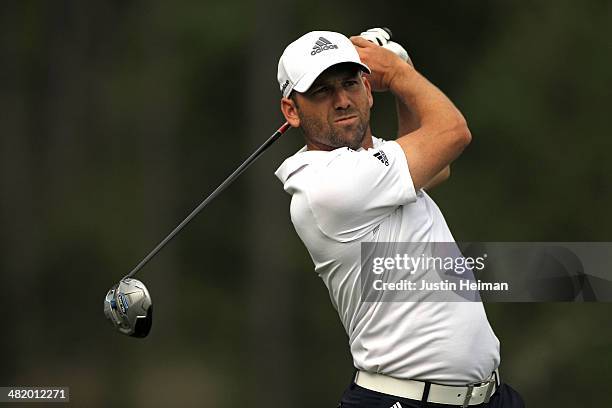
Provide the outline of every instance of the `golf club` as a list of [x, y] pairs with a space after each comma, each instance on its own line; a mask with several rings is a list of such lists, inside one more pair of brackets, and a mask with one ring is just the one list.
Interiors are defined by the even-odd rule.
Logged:
[[152, 302], [150, 294], [145, 285], [140, 281], [132, 277], [141, 269], [175, 237], [203, 208], [226, 188], [283, 134], [287, 131], [290, 125], [286, 122], [271, 136], [232, 173], [152, 250], [124, 277], [108, 291], [104, 301], [104, 313], [106, 317], [120, 333], [134, 337], [146, 337], [150, 331], [152, 324]]
[[[152, 250], [123, 278], [108, 291], [104, 301], [104, 313], [106, 317], [120, 333], [135, 337], [146, 337], [152, 326], [152, 302], [150, 294], [143, 282], [132, 277], [140, 270], [158, 253], [211, 201], [233, 182], [243, 172], [291, 126], [286, 122], [232, 173]], [[392, 35], [391, 30], [385, 27], [372, 29], [362, 32], [361, 36], [372, 42], [389, 49], [401, 57], [404, 61], [411, 62], [406, 52], [401, 45], [391, 41]]]

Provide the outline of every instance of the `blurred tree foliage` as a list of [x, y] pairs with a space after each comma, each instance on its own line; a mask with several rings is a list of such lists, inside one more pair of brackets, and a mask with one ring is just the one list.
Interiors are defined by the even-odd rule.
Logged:
[[[7, 312], [0, 342], [0, 382], [6, 385], [69, 385], [74, 406], [104, 407], [121, 401], [131, 406], [334, 406], [350, 378], [353, 369], [343, 329], [288, 218], [289, 199], [272, 173], [284, 158], [301, 147], [301, 134], [292, 130], [215, 202], [141, 273], [155, 299], [156, 319], [151, 336], [142, 341], [116, 335], [102, 318], [102, 299], [105, 292], [282, 123], [276, 80], [276, 64], [284, 46], [306, 31], [325, 28], [355, 35], [367, 27], [387, 25], [407, 48], [419, 70], [452, 98], [467, 118], [475, 140], [454, 165], [451, 179], [433, 193], [458, 241], [609, 241], [611, 228], [609, 97], [612, 86], [612, 5], [608, 1], [460, 2], [295, 2], [104, 1], [4, 2], [0, 9], [0, 47], [2, 58], [0, 98], [0, 274], [4, 288], [0, 303]], [[611, 334], [607, 304], [486, 304], [486, 310], [502, 345], [502, 377], [523, 393], [530, 407], [607, 406]], [[392, 138], [395, 132], [393, 101], [390, 95], [376, 94], [372, 128], [377, 136]]]

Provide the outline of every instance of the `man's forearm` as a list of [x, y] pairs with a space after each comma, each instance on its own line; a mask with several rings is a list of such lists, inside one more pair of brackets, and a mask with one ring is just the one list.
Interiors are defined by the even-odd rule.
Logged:
[[409, 65], [405, 65], [402, 69], [397, 72], [390, 84], [390, 90], [398, 100], [399, 110], [402, 122], [410, 126], [418, 123], [423, 126], [442, 127], [452, 126], [459, 121], [465, 122], [463, 116], [446, 95]]
[[397, 140], [406, 153], [414, 184], [418, 188], [427, 186], [431, 188], [431, 181], [435, 178], [459, 155], [470, 140], [471, 136], [463, 116], [448, 98], [436, 87], [411, 67], [406, 65], [398, 68], [390, 83], [390, 90], [398, 100], [398, 122], [401, 135]]
[[[399, 98], [395, 97], [397, 120], [397, 137], [411, 133], [419, 129], [421, 125], [418, 116], [405, 104]], [[450, 176], [450, 164], [444, 168], [428, 182], [422, 188], [430, 192], [435, 187], [447, 180]]]
[[[399, 99], [395, 97], [398, 127], [397, 137], [416, 131], [420, 126], [420, 121], [414, 112]], [[423, 186], [423, 189], [430, 191], [435, 187], [447, 180], [450, 176], [450, 165], [448, 165], [439, 173]]]
[[399, 98], [395, 97], [396, 104], [397, 120], [398, 125], [397, 132], [397, 137], [410, 133], [416, 130], [420, 127], [420, 123], [419, 119], [415, 113], [410, 109], [410, 107], [403, 103]]

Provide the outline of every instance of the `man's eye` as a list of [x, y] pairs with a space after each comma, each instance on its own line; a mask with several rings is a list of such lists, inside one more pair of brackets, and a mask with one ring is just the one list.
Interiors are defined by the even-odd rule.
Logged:
[[326, 87], [320, 87], [314, 90], [313, 94], [321, 94], [327, 91], [328, 88]]
[[357, 85], [358, 82], [355, 80], [350, 80], [345, 82], [345, 86], [350, 87]]

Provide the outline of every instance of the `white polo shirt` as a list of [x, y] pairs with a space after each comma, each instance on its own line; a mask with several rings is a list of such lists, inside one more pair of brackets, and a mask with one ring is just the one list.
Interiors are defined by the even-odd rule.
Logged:
[[397, 142], [373, 138], [373, 149], [354, 151], [346, 147], [330, 151], [308, 151], [305, 147], [284, 161], [275, 173], [292, 196], [290, 212], [295, 229], [308, 250], [317, 272], [328, 288], [331, 300], [338, 313], [347, 333], [355, 368], [405, 379], [425, 380], [450, 385], [458, 385], [485, 380], [500, 363], [499, 342], [488, 322], [482, 303], [478, 302], [387, 302], [361, 303], [360, 270], [361, 242], [455, 242], [437, 205], [423, 190], [415, 191], [404, 152]]

